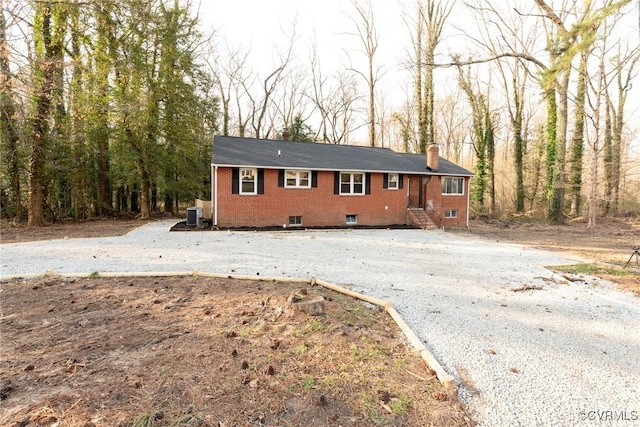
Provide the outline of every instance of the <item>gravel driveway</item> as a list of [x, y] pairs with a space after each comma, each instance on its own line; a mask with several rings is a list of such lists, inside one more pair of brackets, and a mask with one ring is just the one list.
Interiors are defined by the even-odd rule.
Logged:
[[[172, 222], [156, 222], [139, 228], [122, 237], [44, 241], [0, 245], [1, 276], [43, 272], [144, 271], [199, 271], [278, 277], [317, 277], [391, 302], [445, 368], [457, 378], [461, 397], [480, 425], [492, 426], [575, 425], [640, 425], [640, 299], [615, 291], [609, 283], [601, 281], [563, 283], [543, 266], [573, 262], [555, 253], [535, 250], [518, 245], [495, 244], [436, 231], [400, 230], [368, 230], [253, 232], [168, 232]], [[541, 290], [511, 291], [526, 285], [542, 286]]]

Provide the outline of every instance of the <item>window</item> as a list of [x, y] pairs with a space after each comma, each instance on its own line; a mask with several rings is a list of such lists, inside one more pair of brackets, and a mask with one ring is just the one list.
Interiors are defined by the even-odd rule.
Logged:
[[[383, 179], [382, 183], [383, 189], [388, 189], [395, 190], [403, 188], [403, 175], [396, 173], [383, 173]], [[367, 185], [369, 180], [367, 177]]]
[[447, 218], [457, 218], [458, 216], [458, 210], [454, 209], [447, 209], [446, 208], [444, 217]]
[[398, 174], [393, 173], [389, 173], [391, 174], [388, 174], [387, 183], [387, 188], [390, 189], [397, 189], [399, 188], [398, 184], [399, 180], [398, 178]]
[[464, 178], [451, 178], [447, 177], [442, 179], [442, 194], [457, 195], [464, 195]]
[[292, 188], [311, 188], [311, 171], [307, 171], [285, 170], [285, 187]]
[[340, 173], [340, 194], [365, 194], [365, 173]]
[[349, 214], [351, 215], [346, 215], [346, 224], [349, 225], [357, 224], [357, 215], [353, 214]]
[[289, 226], [301, 226], [302, 224], [302, 216], [289, 216]]
[[257, 194], [257, 174], [256, 169], [242, 168], [244, 169], [240, 169], [241, 183], [240, 190], [240, 194]]

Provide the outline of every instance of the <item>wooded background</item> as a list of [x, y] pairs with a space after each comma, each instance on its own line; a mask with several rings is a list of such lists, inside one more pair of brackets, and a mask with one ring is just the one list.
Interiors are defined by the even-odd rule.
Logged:
[[[595, 226], [599, 215], [640, 215], [640, 153], [638, 100], [629, 99], [640, 60], [640, 0], [567, 0], [457, 1], [417, 0], [403, 12], [406, 51], [397, 65], [379, 59], [380, 30], [373, 1], [351, 0], [345, 13], [349, 24], [342, 36], [351, 43], [342, 66], [327, 71], [313, 40], [302, 40], [294, 21], [282, 27], [286, 42], [273, 47], [274, 61], [257, 68], [251, 62], [251, 50], [238, 48], [222, 33], [203, 33], [194, 4], [176, 0], [0, 1], [0, 192], [2, 217], [38, 226], [54, 220], [133, 215], [148, 219], [155, 210], [178, 215], [197, 198], [209, 199], [211, 147], [214, 134], [278, 139], [286, 128], [294, 140], [320, 143], [361, 144], [423, 154], [431, 141], [439, 143], [441, 155], [475, 172], [471, 197], [475, 214], [526, 215], [561, 223], [568, 217], [587, 216], [589, 226]], [[400, 102], [384, 88], [392, 67], [405, 71], [395, 86], [404, 88]], [[452, 27], [467, 38], [465, 45], [446, 43]], [[463, 11], [471, 20], [462, 29], [455, 18]]]

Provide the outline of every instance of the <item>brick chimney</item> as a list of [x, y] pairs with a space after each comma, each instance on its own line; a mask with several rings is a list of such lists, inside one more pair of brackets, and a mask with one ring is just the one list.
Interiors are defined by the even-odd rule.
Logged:
[[287, 128], [282, 132], [282, 137], [284, 141], [290, 141], [290, 137], [291, 135]]
[[427, 148], [427, 154], [426, 158], [427, 168], [432, 171], [437, 171], [439, 167], [439, 147], [436, 143], [431, 143]]

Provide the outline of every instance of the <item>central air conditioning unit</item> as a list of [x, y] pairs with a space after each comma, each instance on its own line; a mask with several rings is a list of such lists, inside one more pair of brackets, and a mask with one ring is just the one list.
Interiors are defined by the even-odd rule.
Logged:
[[191, 207], [187, 209], [187, 218], [186, 225], [189, 226], [196, 226], [200, 225], [202, 221], [203, 211], [201, 207]]

